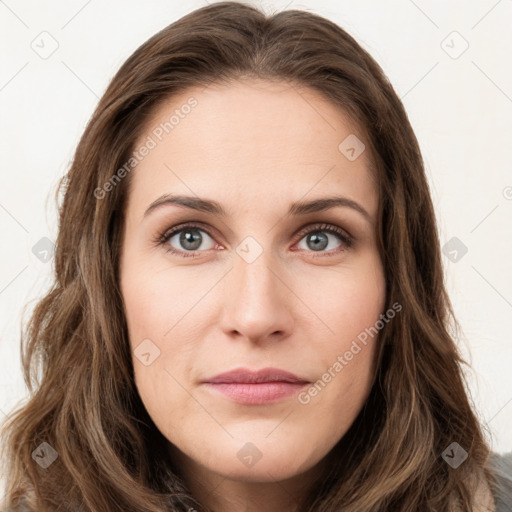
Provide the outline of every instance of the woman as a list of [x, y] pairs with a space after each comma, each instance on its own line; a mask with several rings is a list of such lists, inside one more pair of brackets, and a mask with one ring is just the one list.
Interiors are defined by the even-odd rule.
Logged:
[[455, 320], [445, 288], [435, 218], [418, 144], [403, 107], [379, 66], [345, 31], [322, 17], [297, 10], [267, 16], [246, 4], [222, 2], [195, 11], [156, 34], [127, 60], [106, 90], [80, 142], [71, 169], [63, 181], [64, 194], [55, 256], [56, 284], [36, 308], [24, 341], [24, 367], [28, 385], [41, 367], [40, 379], [29, 400], [6, 423], [7, 509], [47, 511], [311, 511], [380, 512], [508, 510], [512, 486], [508, 459], [491, 453], [466, 391], [460, 354], [449, 330]]

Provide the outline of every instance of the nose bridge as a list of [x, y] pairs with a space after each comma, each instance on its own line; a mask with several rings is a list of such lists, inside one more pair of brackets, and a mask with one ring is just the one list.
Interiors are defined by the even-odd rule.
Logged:
[[280, 295], [277, 289], [278, 280], [273, 269], [277, 266], [272, 251], [269, 247], [265, 247], [252, 236], [248, 236], [240, 243], [236, 249], [237, 257], [235, 258], [233, 278], [237, 283], [236, 287], [239, 298], [243, 298], [247, 305], [254, 300], [257, 302], [264, 298], [264, 304], [268, 304], [276, 299], [276, 295]]
[[291, 325], [291, 309], [288, 303], [289, 291], [279, 277], [279, 266], [270, 248], [264, 248], [254, 237], [246, 237], [237, 248], [232, 271], [229, 276], [226, 291], [223, 327], [229, 331], [235, 330], [245, 337], [253, 339], [262, 338], [275, 332], [288, 333]]
[[270, 290], [269, 285], [276, 279], [272, 269], [276, 266], [271, 249], [267, 247], [265, 249], [254, 237], [248, 237], [240, 243], [236, 250], [238, 257], [235, 264], [235, 273], [245, 289], [258, 293], [262, 292], [267, 294]]

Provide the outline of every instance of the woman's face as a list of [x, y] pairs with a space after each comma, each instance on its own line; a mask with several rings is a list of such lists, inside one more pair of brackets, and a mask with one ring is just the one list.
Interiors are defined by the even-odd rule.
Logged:
[[[121, 285], [132, 350], [136, 385], [147, 411], [186, 467], [234, 479], [263, 482], [286, 479], [310, 470], [330, 451], [353, 423], [370, 391], [381, 313], [385, 313], [385, 278], [377, 247], [375, 232], [378, 198], [362, 136], [336, 107], [310, 89], [300, 89], [281, 83], [253, 80], [187, 90], [159, 107], [136, 144], [138, 164], [132, 172], [121, 259]], [[240, 368], [254, 371], [270, 367], [293, 373], [300, 383], [280, 382], [242, 384], [243, 377], [234, 376], [231, 383], [206, 383], [219, 374]], [[180, 205], [171, 201], [182, 196], [190, 197]], [[191, 223], [180, 231], [167, 236], [172, 229]], [[337, 197], [345, 199], [328, 204], [321, 201]]]

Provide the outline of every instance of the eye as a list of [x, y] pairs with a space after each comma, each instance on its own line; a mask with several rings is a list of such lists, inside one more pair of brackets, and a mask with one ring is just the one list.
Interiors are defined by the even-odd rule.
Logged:
[[[194, 223], [190, 223], [173, 228], [158, 237], [157, 243], [165, 247], [165, 251], [184, 257], [197, 257], [199, 253], [215, 247], [215, 242], [207, 230]], [[345, 231], [337, 226], [328, 224], [318, 224], [300, 231], [297, 235], [299, 241], [305, 240], [305, 247], [299, 247], [299, 249], [319, 253], [320, 256], [330, 255], [339, 253], [351, 247], [353, 243], [353, 238]], [[340, 244], [336, 247], [325, 250], [330, 244], [330, 234], [332, 238], [337, 238]], [[211, 241], [210, 247], [204, 247], [204, 242], [207, 240], [203, 234]]]
[[[200, 250], [202, 245], [204, 250], [212, 247], [203, 247], [204, 236], [200, 233], [204, 233], [213, 242], [212, 238], [208, 233], [208, 232], [196, 224], [189, 224], [187, 225], [182, 225], [174, 228], [169, 232], [164, 233], [160, 239], [160, 244], [165, 245], [166, 251], [186, 257], [194, 257], [196, 256], [195, 252]], [[173, 243], [179, 247], [177, 248], [173, 247]]]
[[[308, 250], [319, 253], [323, 256], [326, 252], [330, 255], [339, 253], [351, 247], [353, 243], [353, 238], [346, 232], [337, 226], [328, 224], [323, 224], [321, 225], [313, 226], [313, 228], [309, 227], [297, 234], [301, 242], [305, 239], [304, 247], [297, 246], [302, 250]], [[325, 251], [330, 245], [329, 234], [331, 238], [338, 239], [341, 243], [334, 247], [330, 247], [329, 250]]]

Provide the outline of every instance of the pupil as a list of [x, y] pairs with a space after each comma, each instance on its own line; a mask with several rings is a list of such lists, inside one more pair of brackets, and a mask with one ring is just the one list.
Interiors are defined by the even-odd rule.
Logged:
[[311, 236], [310, 234], [310, 239], [313, 243], [313, 249], [319, 249], [317, 248], [323, 249], [327, 246], [328, 240], [327, 242], [327, 237], [324, 235], [312, 234]]
[[[187, 231], [183, 231], [180, 237], [180, 242], [187, 248], [191, 250], [196, 250], [201, 244], [201, 235], [197, 233], [197, 230], [191, 230]], [[196, 233], [195, 235], [192, 233]], [[187, 244], [193, 245], [191, 246]]]

